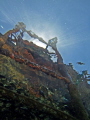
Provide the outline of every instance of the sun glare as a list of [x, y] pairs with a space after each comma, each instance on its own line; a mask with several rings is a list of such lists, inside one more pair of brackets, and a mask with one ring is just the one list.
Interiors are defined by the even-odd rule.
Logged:
[[34, 42], [33, 43], [41, 47], [46, 48], [46, 44], [45, 44], [41, 42], [37, 39], [36, 39], [32, 41]]

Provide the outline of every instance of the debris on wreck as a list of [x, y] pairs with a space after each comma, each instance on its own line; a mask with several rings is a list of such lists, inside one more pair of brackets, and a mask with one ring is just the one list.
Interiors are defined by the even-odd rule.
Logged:
[[[40, 37], [30, 30], [26, 30], [26, 25], [22, 22], [18, 22], [18, 23], [13, 30], [10, 30], [3, 35], [0, 35], [0, 85], [3, 87], [0, 87], [1, 95], [0, 101], [0, 105], [2, 108], [1, 114], [2, 112], [4, 115], [4, 109], [6, 113], [6, 117], [5, 119], [10, 116], [11, 117], [13, 112], [15, 112], [15, 115], [20, 109], [21, 111], [20, 115], [21, 113], [25, 115], [25, 111], [22, 111], [20, 107], [21, 107], [27, 111], [28, 105], [31, 110], [31, 112], [30, 116], [33, 120], [36, 117], [39, 119], [44, 119], [44, 117], [48, 115], [48, 119], [52, 119], [53, 115], [55, 119], [62, 120], [66, 119], [67, 120], [76, 120], [74, 119], [81, 120], [89, 120], [88, 118], [88, 114], [80, 98], [80, 95], [76, 85], [74, 84], [73, 79], [68, 72], [66, 68], [66, 66], [63, 62], [63, 59], [56, 46], [57, 41], [57, 37], [50, 39], [47, 43], [44, 39]], [[41, 42], [47, 45], [45, 49], [38, 46], [33, 43], [26, 40], [23, 40], [24, 32], [26, 32], [30, 37], [31, 38], [37, 39]], [[51, 54], [47, 49], [49, 45], [55, 52], [54, 55], [56, 56], [57, 60], [58, 61], [54, 63], [51, 59]], [[13, 111], [9, 114], [8, 115], [8, 110], [13, 107], [9, 106], [18, 105], [17, 104], [19, 100], [20, 104], [18, 110], [16, 106], [16, 111]], [[6, 110], [4, 105], [3, 107], [3, 105], [5, 101], [9, 101], [5, 99], [7, 98], [11, 99], [12, 103], [12, 105], [11, 104], [7, 102], [6, 108], [10, 108]], [[35, 111], [37, 115], [38, 116], [34, 116]], [[68, 115], [64, 113], [65, 112], [69, 113], [68, 114]], [[38, 113], [42, 111], [42, 114]], [[72, 65], [70, 64], [69, 68]], [[13, 97], [11, 96], [16, 95]], [[16, 92], [18, 93], [13, 93]], [[31, 97], [32, 99], [29, 98]]]

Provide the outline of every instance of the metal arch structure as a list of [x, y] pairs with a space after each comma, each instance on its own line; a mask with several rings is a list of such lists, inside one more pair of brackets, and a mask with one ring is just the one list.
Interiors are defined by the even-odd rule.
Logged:
[[[47, 49], [48, 46], [52, 47], [53, 51], [54, 50], [57, 57], [57, 63], [63, 63], [63, 61], [62, 57], [58, 51], [56, 45], [57, 41], [57, 37], [51, 38], [53, 39], [48, 40], [48, 44], [43, 38], [40, 37], [30, 30], [26, 30], [26, 25], [22, 22], [18, 22], [18, 24], [16, 24], [14, 29], [12, 30], [10, 30], [3, 35], [2, 38], [4, 41], [5, 42], [6, 42], [10, 34], [12, 37], [12, 34], [14, 34], [20, 31], [22, 32], [20, 33], [22, 33], [26, 32], [29, 36], [35, 39], [37, 39], [41, 42], [47, 45], [46, 48]], [[23, 37], [23, 36], [22, 35], [22, 37]], [[48, 50], [46, 50], [46, 51], [47, 51]]]

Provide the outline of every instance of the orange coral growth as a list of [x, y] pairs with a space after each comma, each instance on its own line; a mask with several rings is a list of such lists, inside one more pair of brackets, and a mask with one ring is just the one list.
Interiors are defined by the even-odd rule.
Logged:
[[11, 54], [12, 52], [12, 47], [11, 47], [6, 44], [5, 43], [2, 47], [3, 49], [7, 49]]
[[23, 58], [24, 57], [32, 62], [35, 62], [35, 60], [32, 55], [32, 54], [28, 52], [29, 51], [25, 49], [23, 52], [22, 56], [23, 54]]

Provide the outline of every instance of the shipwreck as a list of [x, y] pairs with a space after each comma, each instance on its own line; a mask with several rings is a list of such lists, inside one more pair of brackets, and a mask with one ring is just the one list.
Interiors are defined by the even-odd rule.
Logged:
[[[44, 39], [40, 37], [30, 30], [26, 30], [26, 25], [22, 22], [18, 22], [17, 26], [16, 24], [14, 28], [15, 29], [10, 30], [4, 34], [0, 34], [0, 94], [0, 107], [1, 107], [0, 111], [0, 115], [2, 120], [11, 118], [14, 120], [21, 119], [44, 120], [89, 120], [89, 111], [85, 108], [85, 104], [83, 103], [81, 95], [77, 85], [76, 86], [75, 81], [77, 78], [78, 73], [75, 71], [71, 65], [67, 65], [63, 63], [63, 59], [57, 48], [56, 44], [58, 43], [57, 37], [51, 38], [47, 43]], [[43, 48], [36, 45], [31, 41], [25, 40], [23, 38], [25, 32], [32, 38], [37, 39], [41, 42], [45, 44], [46, 44], [46, 48]], [[47, 49], [49, 45], [52, 48], [54, 52], [50, 53]], [[57, 62], [53, 62], [51, 58], [53, 55], [57, 58]]]

